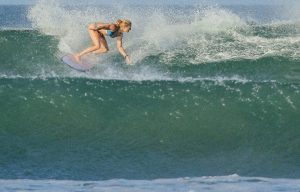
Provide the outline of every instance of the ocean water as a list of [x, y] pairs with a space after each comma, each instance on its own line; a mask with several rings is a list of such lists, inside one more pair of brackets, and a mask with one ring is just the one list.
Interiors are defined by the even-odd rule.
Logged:
[[[54, 0], [38, 2], [30, 6], [0, 6], [0, 191], [187, 191], [231, 191], [300, 191], [300, 24], [297, 4], [275, 5], [218, 5], [212, 4], [160, 6], [142, 5], [66, 5]], [[119, 18], [129, 18], [133, 21], [132, 31], [124, 36], [124, 46], [133, 59], [134, 66], [127, 66], [117, 51], [115, 40], [107, 39], [110, 50], [106, 55], [90, 54], [89, 58], [97, 64], [94, 69], [86, 73], [77, 72], [63, 65], [60, 59], [64, 54], [77, 52], [91, 44], [86, 27], [91, 21], [113, 21]]]

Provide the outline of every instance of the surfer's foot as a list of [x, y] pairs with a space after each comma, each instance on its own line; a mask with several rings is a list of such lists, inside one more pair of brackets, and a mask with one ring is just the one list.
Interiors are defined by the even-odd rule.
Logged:
[[75, 54], [74, 57], [77, 62], [80, 62], [81, 58], [80, 57], [78, 54]]

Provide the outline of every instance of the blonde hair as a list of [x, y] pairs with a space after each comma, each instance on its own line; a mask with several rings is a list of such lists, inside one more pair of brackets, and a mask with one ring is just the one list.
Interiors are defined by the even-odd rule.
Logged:
[[130, 20], [126, 19], [118, 19], [116, 23], [118, 26], [131, 26], [132, 24]]

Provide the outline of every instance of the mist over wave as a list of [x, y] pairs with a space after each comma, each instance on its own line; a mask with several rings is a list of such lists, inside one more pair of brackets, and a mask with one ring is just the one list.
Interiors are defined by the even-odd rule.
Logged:
[[[300, 26], [295, 23], [288, 26], [282, 25], [278, 26], [274, 25], [264, 26], [267, 31], [258, 31], [257, 26], [252, 26], [248, 24], [246, 20], [233, 13], [229, 10], [216, 6], [196, 7], [190, 7], [188, 11], [183, 12], [182, 10], [158, 8], [159, 7], [149, 8], [144, 8], [116, 5], [109, 8], [97, 7], [78, 7], [76, 8], [64, 7], [56, 1], [41, 1], [32, 8], [29, 13], [29, 17], [35, 27], [45, 34], [56, 35], [59, 39], [59, 50], [63, 52], [76, 52], [88, 46], [90, 41], [87, 31], [87, 24], [98, 21], [113, 22], [118, 18], [130, 18], [133, 23], [133, 31], [125, 35], [126, 46], [130, 51], [135, 62], [140, 61], [146, 57], [152, 55], [163, 54], [162, 60], [167, 62], [171, 59], [175, 59], [178, 55], [185, 55], [189, 63], [193, 63], [197, 64], [212, 61], [217, 61], [236, 58], [245, 58], [254, 59], [269, 55], [277, 56], [282, 55], [289, 57], [299, 57], [299, 38]], [[109, 41], [114, 51], [116, 47]], [[290, 30], [286, 32], [291, 35], [285, 35], [285, 29]], [[294, 34], [290, 34], [289, 31], [294, 31]]]
[[[197, 78], [204, 73], [197, 71], [188, 75], [182, 74], [183, 68], [194, 68], [188, 66], [195, 65], [210, 64], [231, 62], [244, 67], [241, 63], [247, 63], [266, 58], [280, 62], [280, 58], [284, 58], [280, 65], [286, 65], [291, 62], [296, 63], [288, 73], [293, 73], [299, 62], [300, 48], [300, 28], [299, 23], [292, 21], [286, 21], [261, 24], [248, 18], [244, 18], [231, 10], [217, 6], [190, 6], [174, 7], [128, 6], [121, 3], [103, 6], [70, 6], [54, 0], [42, 1], [37, 2], [28, 12], [27, 16], [31, 22], [34, 29], [39, 31], [42, 36], [49, 36], [53, 39], [49, 42], [44, 42], [45, 47], [51, 46], [52, 52], [48, 52], [50, 62], [46, 62], [48, 66], [37, 64], [40, 68], [36, 70], [35, 75], [41, 75], [41, 69], [47, 74], [52, 73], [57, 75], [72, 76], [85, 76], [69, 70], [61, 72], [60, 57], [66, 53], [76, 53], [91, 45], [87, 29], [88, 24], [96, 21], [113, 22], [119, 18], [130, 18], [133, 23], [132, 31], [124, 36], [124, 46], [131, 56], [133, 61], [136, 66], [128, 68], [119, 54], [114, 40], [107, 39], [111, 51], [107, 54], [99, 55], [92, 54], [88, 56], [98, 66], [87, 76], [93, 78], [114, 79], [151, 80], [160, 79]], [[228, 74], [222, 72], [217, 75], [227, 77], [238, 76], [241, 74]], [[265, 79], [273, 79], [269, 77]]]

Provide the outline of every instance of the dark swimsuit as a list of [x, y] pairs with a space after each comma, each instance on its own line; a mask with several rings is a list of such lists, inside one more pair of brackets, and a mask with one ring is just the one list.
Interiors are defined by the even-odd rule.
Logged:
[[110, 30], [106, 30], [108, 36], [111, 36], [109, 37], [114, 38], [118, 36], [118, 31], [120, 30], [118, 30], [114, 32]]
[[[119, 29], [114, 32], [111, 30], [106, 30], [108, 36], [111, 36], [109, 37], [114, 38], [118, 36]], [[99, 31], [98, 32], [99, 34], [104, 37], [104, 34]]]
[[[111, 36], [109, 37], [114, 38], [118, 36], [118, 34], [120, 27], [118, 27], [118, 29], [114, 32], [111, 30], [106, 30], [108, 36]], [[102, 35], [104, 38], [104, 34], [102, 34], [99, 30], [97, 30], [101, 37]], [[95, 23], [95, 24], [97, 28], [97, 23]]]

